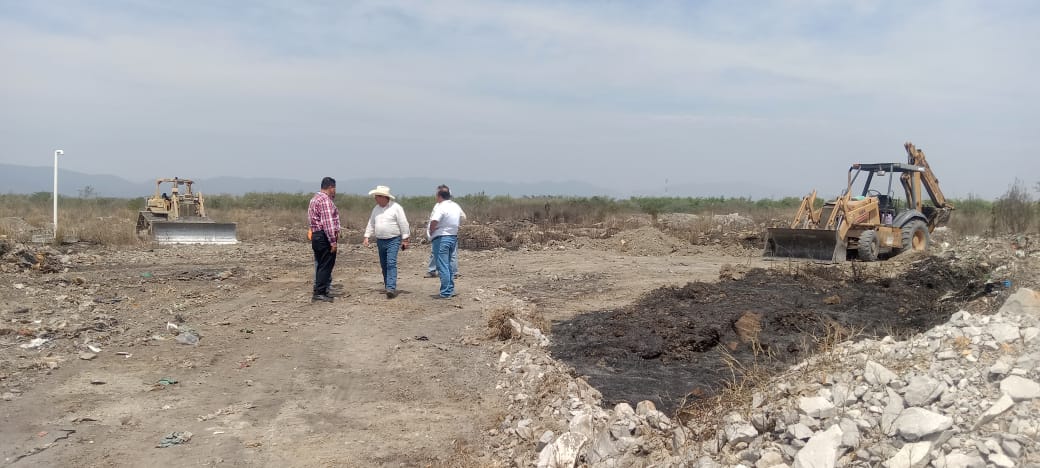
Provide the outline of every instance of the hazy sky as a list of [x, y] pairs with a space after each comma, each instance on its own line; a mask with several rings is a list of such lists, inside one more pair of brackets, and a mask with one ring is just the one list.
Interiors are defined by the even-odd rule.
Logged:
[[815, 187], [830, 196], [841, 187], [850, 162], [903, 161], [908, 138], [925, 150], [948, 196], [998, 196], [1018, 176], [1032, 187], [1040, 178], [1040, 2], [1034, 1], [617, 1], [380, 1], [0, 0], [0, 162], [49, 167], [54, 148], [64, 148], [63, 168], [141, 180], [175, 175], [199, 178], [232, 175], [316, 180], [321, 177], [418, 176], [512, 181], [579, 180], [622, 191], [663, 192], [664, 186], [733, 184], [727, 196], [759, 192], [752, 187], [773, 187], [778, 195], [801, 194]]

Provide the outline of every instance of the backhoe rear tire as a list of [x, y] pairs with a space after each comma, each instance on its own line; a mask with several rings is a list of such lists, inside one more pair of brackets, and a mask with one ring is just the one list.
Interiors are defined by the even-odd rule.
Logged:
[[857, 253], [858, 259], [865, 262], [873, 262], [878, 260], [880, 248], [880, 244], [876, 231], [870, 230], [862, 232], [859, 239]]
[[926, 223], [916, 218], [904, 225], [901, 230], [901, 238], [902, 246], [899, 252], [905, 252], [909, 251], [922, 252], [927, 251], [929, 242], [929, 234]]

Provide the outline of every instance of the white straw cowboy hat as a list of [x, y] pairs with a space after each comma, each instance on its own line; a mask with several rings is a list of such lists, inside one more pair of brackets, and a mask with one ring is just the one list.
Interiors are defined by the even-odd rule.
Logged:
[[387, 186], [380, 185], [367, 193], [371, 196], [385, 196], [392, 200], [396, 198], [392, 195], [389, 187]]

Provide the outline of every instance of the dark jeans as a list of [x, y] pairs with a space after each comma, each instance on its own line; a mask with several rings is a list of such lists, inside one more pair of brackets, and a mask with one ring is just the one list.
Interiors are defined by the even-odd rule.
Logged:
[[314, 284], [313, 295], [328, 295], [331, 284], [331, 276], [336, 260], [336, 253], [331, 251], [331, 245], [327, 236], [323, 231], [317, 231], [312, 234], [312, 249], [314, 253], [316, 268]]
[[395, 291], [396, 289], [398, 275], [397, 260], [399, 250], [402, 240], [401, 236], [388, 239], [377, 239], [377, 245], [384, 284], [387, 291]]

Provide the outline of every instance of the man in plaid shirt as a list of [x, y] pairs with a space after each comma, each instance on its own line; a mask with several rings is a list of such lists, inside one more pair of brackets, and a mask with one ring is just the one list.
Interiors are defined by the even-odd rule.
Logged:
[[312, 301], [333, 302], [330, 294], [331, 280], [331, 274], [335, 264], [340, 223], [338, 210], [334, 203], [336, 191], [336, 183], [334, 178], [324, 177], [321, 182], [321, 190], [312, 197], [308, 209], [309, 227], [312, 232], [311, 241], [316, 263], [316, 269]]

